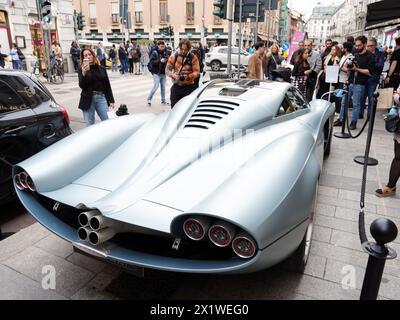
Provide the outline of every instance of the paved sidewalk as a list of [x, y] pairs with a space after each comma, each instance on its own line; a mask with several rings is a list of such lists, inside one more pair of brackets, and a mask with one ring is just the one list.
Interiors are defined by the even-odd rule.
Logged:
[[[126, 276], [117, 268], [75, 253], [69, 244], [51, 234], [37, 223], [0, 242], [0, 299], [99, 299], [134, 298], [138, 299], [155, 297], [169, 299], [358, 299], [368, 256], [361, 250], [358, 238], [358, 215], [362, 167], [353, 162], [353, 156], [364, 154], [366, 133], [359, 138], [345, 140], [333, 138], [331, 154], [326, 162], [320, 182], [316, 221], [310, 259], [304, 275], [289, 273], [276, 268], [253, 274], [241, 276], [181, 275], [173, 280], [176, 274], [166, 275], [169, 292], [162, 296], [162, 286], [157, 286], [158, 281], [148, 282], [139, 278], [131, 278], [126, 282]], [[379, 165], [368, 169], [366, 204], [366, 219], [368, 224], [376, 218], [383, 216], [390, 218], [400, 227], [400, 196], [382, 199], [375, 196], [374, 191], [378, 186], [386, 182], [393, 153], [393, 143], [392, 136], [384, 130], [382, 114], [377, 113], [374, 135], [371, 150], [371, 156], [379, 160]], [[380, 290], [380, 299], [400, 299], [400, 262], [398, 258], [387, 262]], [[43, 268], [47, 265], [54, 266], [56, 271], [56, 290], [42, 290]], [[399, 238], [391, 245], [400, 255], [400, 242]], [[131, 296], [121, 295], [118, 291], [130, 292]], [[123, 289], [114, 289], [121, 281]]]

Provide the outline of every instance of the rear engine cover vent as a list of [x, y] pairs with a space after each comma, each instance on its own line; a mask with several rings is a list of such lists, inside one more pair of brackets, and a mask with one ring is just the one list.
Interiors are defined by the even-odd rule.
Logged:
[[184, 128], [189, 128], [208, 129], [218, 121], [226, 116], [236, 108], [240, 105], [234, 102], [226, 101], [216, 101], [206, 100], [200, 102], [197, 106]]

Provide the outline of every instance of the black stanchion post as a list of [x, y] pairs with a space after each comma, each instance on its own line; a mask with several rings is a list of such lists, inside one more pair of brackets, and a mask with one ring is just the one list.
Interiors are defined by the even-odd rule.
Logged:
[[344, 112], [344, 116], [342, 124], [341, 132], [337, 132], [333, 135], [338, 138], [345, 139], [351, 138], [351, 136], [350, 134], [345, 132], [346, 123], [349, 104], [349, 93], [346, 93], [345, 97]]
[[[377, 102], [377, 98], [379, 97], [379, 93], [375, 93], [374, 96], [374, 102], [372, 108], [371, 113], [369, 116], [369, 121], [370, 121], [368, 129], [367, 142], [367, 144], [368, 154], [369, 152], [371, 142], [376, 112]], [[357, 156], [353, 159], [356, 163], [364, 165], [365, 160], [365, 156]], [[375, 166], [379, 163], [376, 159], [369, 157], [368, 157], [367, 161], [367, 165], [371, 166]]]
[[396, 251], [386, 246], [386, 244], [396, 239], [398, 232], [396, 225], [392, 221], [385, 218], [378, 218], [371, 223], [370, 230], [371, 234], [377, 243], [369, 242], [363, 243], [363, 248], [369, 255], [368, 263], [365, 274], [361, 293], [360, 300], [376, 300], [378, 295], [380, 285], [384, 269], [385, 263], [387, 259], [393, 259], [397, 257]]

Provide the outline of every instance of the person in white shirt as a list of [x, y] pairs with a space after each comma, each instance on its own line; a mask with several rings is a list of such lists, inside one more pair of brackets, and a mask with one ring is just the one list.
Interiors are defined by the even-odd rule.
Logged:
[[[343, 43], [343, 55], [339, 63], [339, 78], [338, 89], [348, 90], [348, 87], [349, 71], [347, 67], [348, 62], [352, 60], [354, 57], [352, 53], [351, 54], [353, 46], [352, 43], [348, 42], [344, 42], [346, 43]], [[340, 114], [339, 119], [334, 122], [334, 126], [342, 126], [342, 123], [344, 119], [344, 108], [345, 100], [346, 96], [344, 94], [340, 102]]]

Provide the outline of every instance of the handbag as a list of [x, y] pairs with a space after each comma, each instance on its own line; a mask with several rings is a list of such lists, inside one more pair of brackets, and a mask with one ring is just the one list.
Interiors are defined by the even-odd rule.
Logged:
[[389, 114], [384, 117], [385, 124], [385, 128], [388, 132], [395, 133], [399, 132], [400, 130], [400, 116], [399, 118], [398, 114], [392, 115]]
[[386, 110], [390, 108], [392, 106], [393, 102], [393, 88], [382, 88], [378, 89], [379, 96], [377, 102], [377, 110], [382, 110], [382, 109]]

